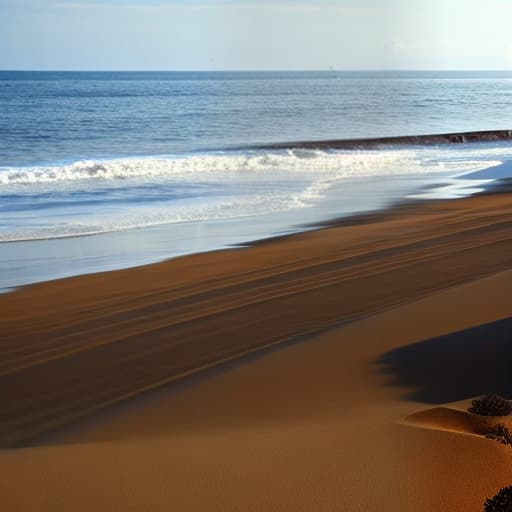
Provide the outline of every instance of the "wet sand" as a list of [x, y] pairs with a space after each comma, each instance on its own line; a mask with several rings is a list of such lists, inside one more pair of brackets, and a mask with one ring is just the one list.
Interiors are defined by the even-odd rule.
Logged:
[[509, 380], [512, 261], [512, 193], [498, 193], [451, 201], [420, 203], [239, 249], [190, 256], [154, 265], [39, 284], [0, 296], [0, 351], [1, 413], [0, 492], [5, 510], [220, 510], [481, 511], [484, 499], [512, 481], [512, 450], [482, 437], [472, 419], [460, 420], [465, 400], [489, 390], [512, 396]]

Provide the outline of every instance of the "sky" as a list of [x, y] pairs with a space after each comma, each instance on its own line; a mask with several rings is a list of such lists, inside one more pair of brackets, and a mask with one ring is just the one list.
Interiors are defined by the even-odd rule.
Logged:
[[512, 0], [504, 0], [192, 0], [0, 0], [0, 69], [83, 70], [319, 70], [332, 68], [342, 70], [371, 69], [512, 69]]

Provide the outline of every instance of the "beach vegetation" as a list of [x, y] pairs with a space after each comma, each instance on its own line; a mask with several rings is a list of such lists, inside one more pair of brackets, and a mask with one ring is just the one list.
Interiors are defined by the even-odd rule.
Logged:
[[502, 424], [497, 424], [490, 429], [485, 436], [488, 439], [494, 440], [500, 443], [507, 445], [512, 445], [512, 433], [506, 425]]
[[509, 487], [502, 488], [493, 498], [487, 499], [484, 505], [484, 512], [512, 512], [512, 486], [507, 486]]
[[509, 401], [493, 393], [488, 393], [472, 401], [472, 405], [467, 409], [470, 413], [483, 416], [508, 416], [512, 411], [512, 407]]

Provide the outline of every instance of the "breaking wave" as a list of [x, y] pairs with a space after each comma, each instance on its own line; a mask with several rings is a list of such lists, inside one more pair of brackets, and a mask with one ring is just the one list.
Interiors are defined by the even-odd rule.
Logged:
[[418, 160], [414, 150], [365, 151], [285, 150], [287, 151], [258, 151], [246, 153], [217, 153], [180, 156], [114, 159], [110, 160], [85, 160], [63, 165], [42, 166], [19, 168], [0, 168], [0, 185], [21, 185], [92, 180], [123, 180], [133, 178], [163, 179], [168, 178], [197, 178], [218, 180], [234, 175], [254, 177], [258, 175], [263, 175], [268, 178], [269, 173], [281, 173], [285, 174], [298, 173], [329, 175], [334, 178], [408, 174], [444, 170], [446, 166], [433, 164], [426, 167]]

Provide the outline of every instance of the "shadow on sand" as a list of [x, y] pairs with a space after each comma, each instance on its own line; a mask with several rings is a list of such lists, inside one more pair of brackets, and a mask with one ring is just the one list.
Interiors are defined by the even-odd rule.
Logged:
[[507, 397], [512, 397], [512, 317], [506, 319], [416, 343], [390, 351], [376, 361], [380, 372], [391, 377], [390, 385], [413, 389], [406, 395], [409, 399], [431, 404], [438, 404], [463, 400], [491, 391]]

